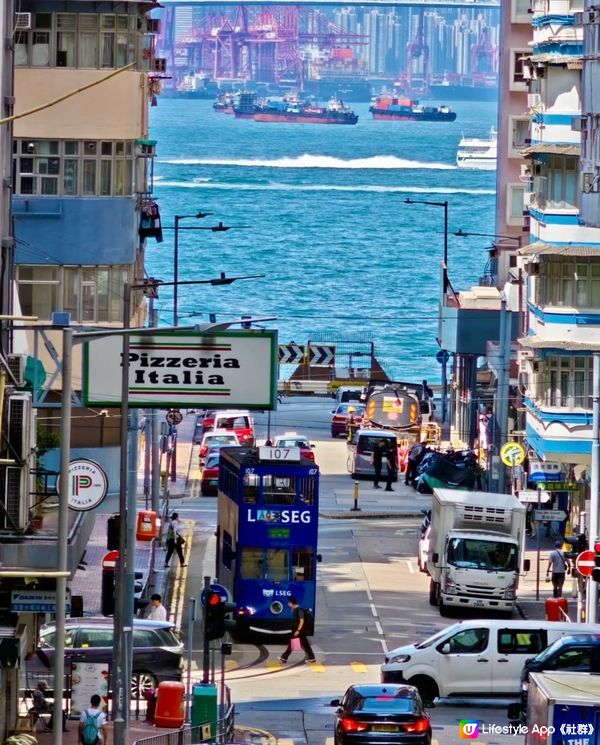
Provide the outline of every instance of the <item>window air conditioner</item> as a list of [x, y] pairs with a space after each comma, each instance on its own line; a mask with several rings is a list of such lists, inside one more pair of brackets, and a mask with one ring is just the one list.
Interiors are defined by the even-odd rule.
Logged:
[[12, 354], [7, 357], [8, 366], [15, 379], [18, 386], [23, 386], [25, 383], [25, 371], [27, 359], [27, 355], [23, 354]]
[[29, 455], [32, 447], [32, 403], [30, 394], [18, 393], [9, 396], [7, 404], [7, 417], [6, 440], [7, 448], [5, 457], [15, 461], [15, 465], [8, 465], [1, 467], [0, 472], [4, 489], [0, 497], [2, 504], [0, 511], [0, 529], [9, 530], [24, 530], [28, 523], [31, 496], [30, 481]]
[[15, 15], [14, 31], [26, 31], [32, 29], [32, 14], [29, 12], [16, 12]]

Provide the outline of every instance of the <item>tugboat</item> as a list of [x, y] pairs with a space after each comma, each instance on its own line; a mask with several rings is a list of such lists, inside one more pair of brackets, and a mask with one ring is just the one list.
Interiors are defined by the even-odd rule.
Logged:
[[268, 100], [264, 105], [259, 105], [254, 116], [254, 121], [265, 122], [274, 122], [328, 124], [357, 124], [358, 116], [340, 100], [332, 97], [325, 108], [314, 103], [303, 101], [296, 96], [279, 100]]
[[228, 93], [223, 93], [219, 94], [216, 100], [213, 104], [213, 109], [215, 113], [234, 114], [234, 104], [235, 94], [230, 92]]
[[456, 120], [456, 114], [447, 106], [432, 107], [420, 105], [418, 100], [388, 96], [383, 95], [376, 98], [369, 109], [375, 120], [414, 121], [436, 121], [451, 122]]

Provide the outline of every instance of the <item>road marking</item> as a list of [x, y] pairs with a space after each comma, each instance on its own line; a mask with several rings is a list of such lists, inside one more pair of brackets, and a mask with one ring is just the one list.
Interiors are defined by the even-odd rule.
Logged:
[[369, 587], [367, 587], [366, 590], [367, 597], [370, 603], [371, 602], [373, 601], [373, 597]]
[[375, 606], [372, 602], [370, 605], [370, 608], [373, 616], [374, 617], [376, 618], [378, 614]]
[[361, 673], [365, 673], [369, 672], [367, 667], [364, 663], [360, 662], [352, 662], [351, 665], [353, 669], [354, 672]]
[[377, 620], [375, 623], [376, 628], [379, 635], [382, 636], [383, 636], [383, 629], [380, 622]]
[[290, 738], [277, 738], [277, 741], [278, 745], [294, 745], [294, 739]]
[[408, 566], [409, 573], [413, 574], [415, 573], [414, 570], [413, 564], [411, 560], [406, 560], [407, 568]]
[[277, 660], [275, 661], [267, 661], [266, 663], [266, 667], [272, 669], [276, 669], [281, 668], [285, 665], [279, 661]]
[[312, 672], [320, 673], [324, 673], [325, 671], [325, 667], [322, 663], [318, 662], [314, 663], [308, 663], [308, 665]]

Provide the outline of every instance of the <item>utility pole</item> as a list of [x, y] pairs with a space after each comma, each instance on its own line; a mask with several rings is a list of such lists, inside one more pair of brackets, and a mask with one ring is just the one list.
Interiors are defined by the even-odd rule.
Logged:
[[[593, 357], [593, 411], [592, 434], [591, 463], [591, 499], [590, 503], [588, 548], [593, 551], [599, 532], [599, 519], [598, 512], [600, 504], [599, 496], [600, 478], [600, 354], [594, 352]], [[597, 615], [598, 591], [598, 584], [590, 577], [587, 581], [586, 604], [586, 623], [596, 623]]]
[[[499, 344], [500, 362], [497, 386], [496, 410], [499, 428], [499, 449], [508, 441], [509, 386], [510, 380], [510, 363], [512, 328], [512, 313], [507, 308], [507, 302], [505, 294], [501, 292], [501, 306]], [[506, 466], [498, 459], [499, 472], [498, 485], [498, 490], [501, 494], [506, 492]]]

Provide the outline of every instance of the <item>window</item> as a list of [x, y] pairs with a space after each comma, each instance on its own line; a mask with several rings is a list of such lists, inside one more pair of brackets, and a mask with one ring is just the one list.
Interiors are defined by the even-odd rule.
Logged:
[[16, 143], [14, 153], [15, 195], [84, 196], [128, 196], [133, 194], [133, 143], [129, 141], [67, 141], [21, 140]]
[[281, 505], [293, 505], [296, 500], [296, 481], [295, 477], [284, 477], [265, 475], [263, 478], [263, 498], [264, 504]]
[[531, 25], [530, 0], [512, 0], [511, 5], [511, 23], [525, 23]]
[[133, 629], [133, 647], [155, 647], [160, 646], [160, 641], [158, 640], [154, 631], [150, 629]]
[[245, 503], [255, 503], [258, 501], [260, 478], [257, 474], [251, 473], [246, 473], [244, 476], [244, 485], [243, 498]]
[[112, 647], [113, 643], [113, 630], [110, 628], [94, 628], [89, 627], [85, 628], [80, 628], [79, 631], [77, 641], [78, 647], [84, 648], [85, 647]]
[[478, 654], [484, 651], [487, 647], [489, 634], [488, 629], [482, 628], [476, 629], [467, 629], [459, 632], [449, 639], [448, 642], [450, 649], [450, 653], [474, 654]]
[[518, 91], [527, 92], [527, 87], [523, 72], [523, 59], [531, 56], [531, 51], [527, 49], [510, 49], [511, 59], [510, 82], [509, 89], [512, 91]]
[[520, 152], [528, 145], [530, 138], [530, 121], [529, 117], [522, 117], [510, 116], [510, 126], [509, 157], [521, 157]]
[[223, 553], [222, 557], [223, 561], [223, 565], [228, 569], [231, 570], [232, 566], [232, 559], [234, 558], [233, 545], [232, 537], [230, 533], [224, 530], [223, 533]]
[[567, 208], [576, 209], [578, 204], [577, 169], [577, 158], [571, 156], [557, 155], [549, 155], [543, 169], [543, 173], [534, 178], [534, 190], [539, 191], [542, 198], [551, 207]]
[[540, 630], [526, 631], [522, 631], [514, 629], [501, 629], [498, 633], [498, 652], [501, 654], [527, 654], [533, 657], [547, 647], [547, 635], [545, 631]]
[[262, 548], [256, 548], [246, 547], [242, 549], [240, 565], [240, 575], [242, 579], [255, 580], [261, 580], [263, 577], [263, 568], [264, 560]]
[[593, 359], [591, 355], [587, 356], [549, 355], [545, 358], [544, 366], [539, 379], [540, 393], [539, 397], [545, 405], [561, 407], [592, 409], [592, 375]]
[[315, 503], [316, 487], [315, 476], [309, 476], [307, 477], [303, 477], [300, 482], [300, 501], [308, 505], [312, 505]]
[[566, 650], [557, 656], [553, 662], [552, 669], [565, 670], [589, 669], [591, 661], [591, 648], [578, 648], [574, 649]]
[[536, 301], [537, 305], [563, 306], [600, 310], [600, 261], [575, 262], [575, 260], [563, 259], [557, 257], [541, 263], [539, 271], [539, 281], [537, 286]]
[[289, 581], [289, 552], [287, 548], [274, 548], [266, 550], [267, 559], [266, 570], [264, 578], [273, 582]]
[[315, 579], [315, 556], [313, 547], [307, 547], [305, 548], [294, 548], [292, 551], [292, 568], [294, 581], [311, 581]]
[[525, 185], [521, 184], [507, 184], [506, 219], [506, 224], [513, 226], [523, 226], [524, 217], [523, 219], [525, 192]]

